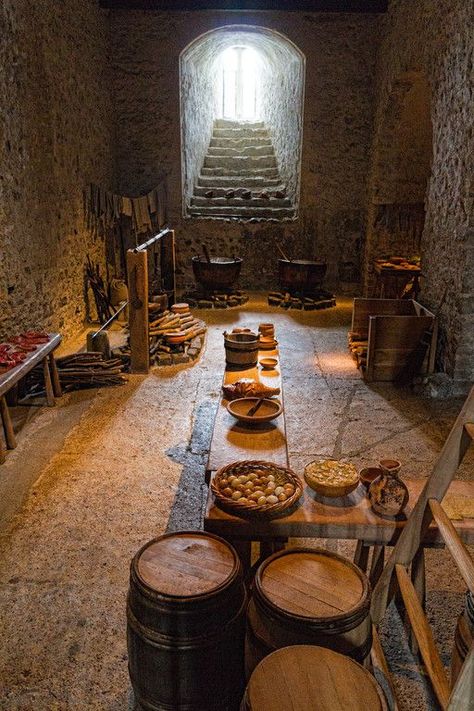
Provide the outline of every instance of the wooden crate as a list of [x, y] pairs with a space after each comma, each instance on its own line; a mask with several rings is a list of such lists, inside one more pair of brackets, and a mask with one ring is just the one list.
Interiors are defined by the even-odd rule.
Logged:
[[393, 381], [405, 366], [407, 360], [417, 347], [425, 332], [433, 326], [433, 330], [427, 354], [421, 372], [433, 372], [437, 337], [437, 326], [434, 314], [414, 300], [355, 298], [354, 303], [352, 325], [352, 331], [368, 339], [367, 362], [365, 372], [365, 379], [370, 382], [375, 381]]

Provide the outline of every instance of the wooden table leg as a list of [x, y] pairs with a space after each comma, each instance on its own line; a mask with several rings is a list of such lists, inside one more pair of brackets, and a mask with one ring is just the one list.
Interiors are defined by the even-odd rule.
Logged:
[[[411, 579], [414, 587], [423, 609], [425, 609], [426, 599], [425, 570], [425, 563], [424, 548], [421, 546], [413, 558], [411, 566]], [[419, 648], [411, 625], [409, 625], [410, 645], [413, 654], [417, 654]]]
[[240, 540], [234, 539], [229, 541], [236, 551], [241, 561], [243, 567], [244, 573], [244, 577], [251, 566], [251, 540]]
[[369, 577], [372, 588], [375, 587], [382, 572], [384, 564], [384, 559], [385, 547], [382, 545], [374, 545], [370, 570]]
[[62, 396], [62, 390], [58, 371], [53, 351], [48, 355], [50, 371], [54, 396], [58, 398]]
[[358, 566], [363, 572], [367, 572], [369, 552], [371, 547], [363, 541], [359, 540], [357, 543], [357, 545], [354, 557], [354, 564]]
[[7, 402], [5, 396], [1, 396], [0, 401], [0, 409], [2, 421], [5, 437], [6, 445], [8, 449], [14, 449], [17, 445], [12, 423]]
[[53, 390], [49, 366], [48, 357], [47, 357], [42, 360], [45, 386], [47, 404], [50, 408], [55, 405], [55, 402]]
[[0, 464], [5, 462], [6, 454], [2, 439], [0, 438]]

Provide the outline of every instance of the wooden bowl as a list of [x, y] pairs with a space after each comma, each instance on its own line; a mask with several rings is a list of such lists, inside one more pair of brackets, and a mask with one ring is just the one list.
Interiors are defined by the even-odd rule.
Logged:
[[259, 359], [259, 362], [263, 369], [268, 370], [274, 369], [278, 364], [278, 359], [274, 357], [267, 357]]
[[187, 333], [183, 331], [178, 331], [174, 332], [165, 332], [163, 335], [167, 342], [172, 345], [179, 344], [183, 343], [187, 337]]
[[250, 409], [257, 404], [260, 398], [254, 397], [246, 397], [233, 400], [227, 403], [227, 409], [234, 417], [240, 421], [247, 423], [252, 423], [269, 422], [283, 413], [283, 405], [277, 400], [265, 398], [262, 403], [253, 416], [247, 414]]
[[[356, 489], [359, 483], [359, 476], [356, 467], [350, 463], [332, 459], [326, 459], [311, 462], [306, 465], [304, 472], [304, 478], [309, 487], [322, 496], [326, 497], [335, 498], [346, 496]], [[344, 471], [347, 481], [332, 480], [337, 476], [337, 470]]]
[[177, 303], [172, 305], [170, 310], [174, 313], [177, 314], [185, 314], [190, 311], [189, 310], [189, 304], [187, 303]]
[[278, 341], [272, 337], [268, 337], [260, 336], [259, 341], [259, 349], [266, 350], [273, 350], [278, 345]]

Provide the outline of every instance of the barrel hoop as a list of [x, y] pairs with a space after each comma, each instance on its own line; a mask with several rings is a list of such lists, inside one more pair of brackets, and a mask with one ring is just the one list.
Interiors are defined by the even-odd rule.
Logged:
[[131, 629], [148, 642], [152, 646], [158, 648], [169, 649], [174, 647], [178, 650], [191, 650], [201, 648], [205, 646], [213, 646], [221, 640], [226, 634], [230, 634], [245, 613], [247, 605], [247, 595], [244, 587], [243, 601], [240, 608], [236, 615], [228, 621], [223, 623], [219, 629], [211, 634], [185, 638], [176, 636], [172, 636], [157, 632], [143, 625], [136, 617], [129, 604], [127, 604], [127, 622]]
[[[365, 659], [369, 654], [372, 646], [372, 632], [370, 629], [370, 633], [364, 643], [356, 647], [352, 647], [351, 651], [345, 655], [357, 660]], [[250, 624], [247, 624], [247, 635], [250, 630], [250, 636], [256, 640], [261, 649], [269, 649], [274, 650], [254, 629]], [[322, 647], [326, 645], [318, 645]]]
[[253, 343], [251, 347], [243, 348], [235, 348], [230, 345], [226, 342], [225, 345], [225, 350], [237, 353], [244, 355], [245, 354], [251, 353], [258, 352], [259, 349], [258, 344], [254, 346]]

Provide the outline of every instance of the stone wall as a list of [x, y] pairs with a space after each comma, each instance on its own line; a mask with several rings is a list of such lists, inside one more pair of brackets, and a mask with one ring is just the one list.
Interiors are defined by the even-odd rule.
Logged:
[[[470, 380], [474, 379], [474, 271], [471, 267], [474, 254], [473, 204], [474, 193], [472, 168], [474, 152], [474, 135], [472, 131], [474, 27], [474, 3], [470, 0], [451, 0], [441, 3], [430, 0], [392, 0], [389, 14], [384, 17], [384, 36], [379, 50], [377, 88], [377, 105], [370, 196], [372, 201], [379, 187], [377, 176], [384, 171], [388, 177], [395, 166], [387, 160], [382, 167], [377, 165], [381, 158], [380, 139], [386, 129], [386, 116], [395, 92], [408, 76], [424, 76], [430, 92], [432, 135], [432, 167], [425, 198], [426, 220], [421, 245], [423, 279], [421, 301], [435, 310], [447, 285], [448, 291], [441, 315], [441, 333], [438, 365], [457, 379]], [[369, 232], [366, 270], [368, 274], [374, 246]], [[399, 142], [399, 160], [403, 158], [403, 142]], [[404, 156], [408, 163], [414, 158], [409, 154]]]
[[0, 62], [5, 71], [0, 73], [0, 146], [2, 168], [0, 172], [0, 288], [2, 307], [0, 314], [0, 337], [4, 338], [28, 327], [41, 327], [62, 332], [66, 336], [78, 331], [84, 320], [83, 269], [86, 252], [96, 261], [103, 262], [105, 252], [103, 240], [90, 234], [84, 227], [81, 190], [90, 181], [112, 188], [112, 119], [107, 72], [107, 14], [98, 9], [97, 0], [74, 1], [39, 0], [33, 3], [26, 0], [3, 0], [0, 10]]
[[[368, 162], [373, 116], [373, 73], [378, 34], [379, 17], [374, 15], [346, 15], [336, 14], [188, 12], [167, 13], [114, 10], [111, 14], [111, 60], [117, 124], [117, 164], [120, 189], [126, 194], [140, 194], [153, 186], [163, 171], [168, 172], [171, 224], [176, 229], [180, 287], [191, 286], [190, 258], [205, 243], [213, 255], [241, 255], [245, 260], [241, 282], [246, 287], [263, 288], [276, 286], [276, 239], [292, 257], [323, 257], [329, 261], [328, 282], [337, 283], [338, 266], [341, 261], [359, 262], [361, 241], [365, 232]], [[204, 32], [229, 24], [235, 23], [262, 26], [280, 32], [289, 38], [306, 56], [306, 79], [301, 186], [300, 218], [295, 223], [245, 223], [182, 218], [179, 94], [179, 54], [187, 45]]]

